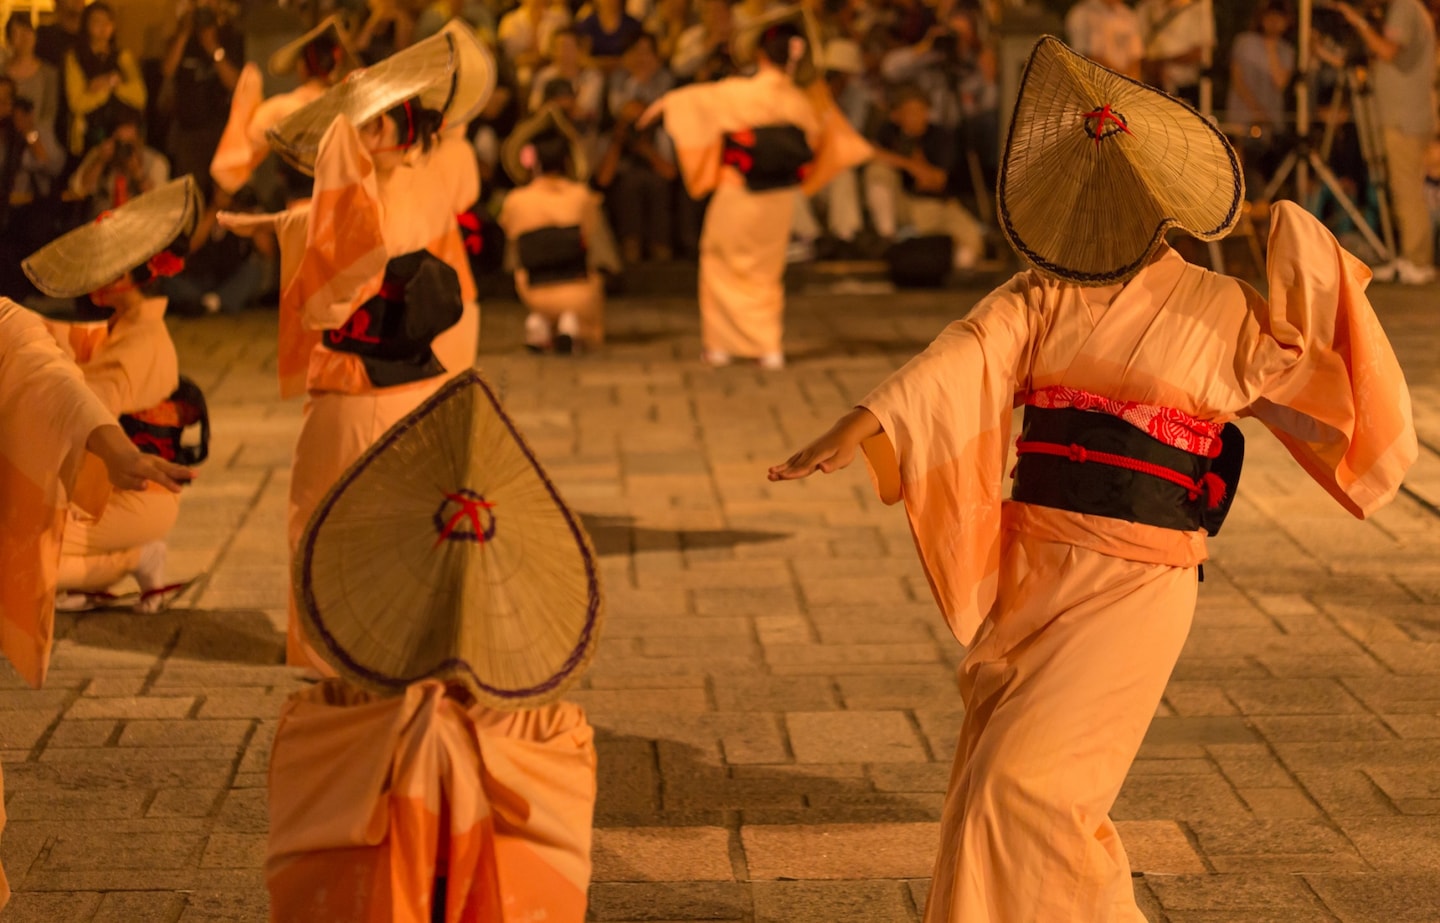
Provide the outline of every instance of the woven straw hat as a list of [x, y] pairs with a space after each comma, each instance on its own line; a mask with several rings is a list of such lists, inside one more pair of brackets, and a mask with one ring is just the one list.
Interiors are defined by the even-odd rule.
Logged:
[[357, 127], [416, 96], [424, 106], [443, 112], [446, 128], [467, 123], [484, 107], [496, 85], [496, 65], [493, 55], [480, 41], [475, 32], [454, 19], [438, 33], [399, 52], [369, 68], [355, 72], [315, 100], [290, 115], [266, 133], [272, 148], [291, 164], [310, 173], [321, 140], [337, 115], [345, 115]]
[[999, 178], [998, 207], [1002, 228], [1015, 249], [1042, 272], [1083, 285], [1103, 285], [1126, 280], [1141, 270], [1172, 226], [1203, 240], [1216, 240], [1228, 234], [1240, 217], [1245, 187], [1236, 153], [1218, 128], [1185, 103], [1081, 57], [1052, 36], [1037, 42], [1024, 72]]
[[360, 59], [351, 46], [349, 36], [339, 14], [332, 14], [309, 31], [275, 51], [268, 60], [267, 67], [272, 75], [283, 76], [294, 72], [308, 45], [329, 31], [333, 31], [334, 37], [346, 60], [344, 69], [354, 68]]
[[25, 273], [38, 289], [47, 295], [58, 298], [74, 298], [94, 292], [117, 280], [131, 270], [144, 264], [178, 238], [193, 232], [203, 208], [203, 202], [193, 178], [188, 175], [136, 197], [91, 223], [79, 227], [59, 237], [26, 258], [22, 264]]
[[748, 65], [756, 60], [760, 40], [766, 30], [775, 25], [790, 23], [798, 27], [807, 40], [805, 51], [797, 65], [793, 77], [797, 84], [805, 85], [813, 81], [817, 76], [816, 60], [823, 47], [820, 29], [814, 18], [805, 7], [799, 4], [790, 4], [775, 9], [749, 22], [737, 29], [731, 40], [731, 57], [738, 65]]
[[583, 141], [573, 124], [557, 103], [552, 102], [540, 108], [537, 112], [518, 124], [502, 146], [502, 162], [507, 173], [515, 183], [523, 185], [531, 180], [531, 170], [523, 164], [522, 151], [533, 139], [549, 130], [557, 131], [568, 138], [571, 158], [571, 178], [579, 182], [585, 182], [589, 176], [589, 166]]
[[602, 614], [597, 557], [576, 515], [570, 511], [483, 379], [469, 370], [456, 377], [385, 434], [340, 478], [308, 523], [295, 558], [294, 579], [301, 618], [319, 653], [346, 679], [377, 692], [395, 693], [424, 678], [439, 678], [462, 683], [482, 704], [516, 710], [558, 698], [581, 674], [594, 653]]

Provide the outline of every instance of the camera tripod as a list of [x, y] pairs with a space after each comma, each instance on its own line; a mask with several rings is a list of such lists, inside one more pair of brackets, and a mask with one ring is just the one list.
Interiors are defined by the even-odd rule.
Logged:
[[1348, 96], [1362, 160], [1365, 164], [1367, 180], [1375, 190], [1379, 224], [1378, 230], [1390, 254], [1396, 253], [1396, 241], [1389, 194], [1388, 166], [1385, 158], [1379, 120], [1368, 75], [1363, 67], [1349, 66], [1339, 70], [1325, 119], [1325, 126], [1318, 152], [1323, 159], [1329, 160], [1342, 119], [1342, 104]]

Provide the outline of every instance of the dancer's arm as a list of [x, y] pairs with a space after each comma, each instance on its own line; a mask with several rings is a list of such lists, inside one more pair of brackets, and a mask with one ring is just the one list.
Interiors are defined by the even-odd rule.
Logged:
[[868, 439], [881, 435], [883, 430], [878, 418], [866, 408], [857, 407], [844, 416], [827, 432], [783, 463], [769, 469], [768, 477], [771, 482], [806, 478], [817, 470], [828, 474], [846, 467], [853, 461], [857, 449]]

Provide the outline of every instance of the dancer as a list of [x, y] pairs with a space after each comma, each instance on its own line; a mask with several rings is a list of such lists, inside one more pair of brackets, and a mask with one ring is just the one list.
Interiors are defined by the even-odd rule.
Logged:
[[[942, 819], [942, 840], [924, 919], [929, 923], [996, 920], [1141, 921], [1123, 848], [1108, 815], [1185, 642], [1197, 595], [1197, 570], [1233, 496], [1242, 445], [1231, 419], [1250, 415], [1265, 424], [1316, 481], [1353, 515], [1365, 517], [1392, 499], [1417, 452], [1405, 379], [1363, 291], [1371, 274], [1312, 217], [1293, 203], [1276, 203], [1269, 249], [1270, 303], [1242, 282], [1189, 264], [1162, 242], [1171, 225], [1212, 240], [1232, 229], [1244, 198], [1237, 158], [1222, 134], [1181, 102], [1089, 62], [1050, 37], [1037, 44], [1023, 79], [999, 185], [999, 210], [1009, 240], [1033, 266], [993, 292], [816, 441], [769, 472], [773, 481], [842, 469], [862, 447], [884, 502], [903, 502], [937, 601], [967, 653], [959, 674], [965, 716]], [[1002, 503], [1002, 480], [1012, 408], [1026, 406], [1011, 500]]]
[[569, 354], [577, 348], [599, 348], [604, 338], [604, 278], [600, 271], [619, 272], [620, 261], [602, 211], [601, 197], [586, 184], [588, 169], [581, 137], [557, 104], [552, 103], [518, 126], [502, 150], [504, 165], [518, 187], [506, 196], [498, 221], [510, 242], [510, 262], [514, 265], [516, 290], [529, 312], [526, 321], [526, 346], [533, 350]]
[[[281, 293], [280, 359], [283, 390], [301, 372], [307, 398], [291, 476], [288, 532], [292, 552], [313, 510], [346, 467], [388, 427], [418, 405], [449, 375], [470, 368], [478, 348], [478, 306], [455, 216], [478, 197], [477, 169], [470, 148], [449, 127], [462, 126], [484, 103], [494, 85], [494, 61], [477, 40], [453, 25], [354, 77], [281, 123], [271, 134], [272, 143], [293, 162], [314, 164], [315, 196], [309, 205], [273, 215], [219, 214], [221, 224], [241, 235], [270, 228], [295, 268]], [[329, 670], [306, 649], [292, 602], [287, 641], [287, 663]], [[304, 241], [299, 258], [285, 251]]]
[[819, 47], [813, 22], [799, 6], [789, 6], [749, 23], [736, 36], [737, 49], [754, 43], [757, 68], [755, 75], [684, 87], [667, 93], [643, 114], [637, 125], [643, 129], [663, 114], [665, 127], [676, 147], [686, 188], [698, 200], [713, 192], [702, 228], [699, 293], [704, 361], [713, 366], [729, 365], [735, 357], [756, 358], [763, 369], [783, 369], [784, 272], [797, 191], [815, 192], [840, 172], [870, 157], [870, 149], [853, 132], [825, 93], [823, 81], [815, 83], [809, 96], [796, 82], [814, 78], [813, 56]]
[[[120, 418], [146, 451], [176, 460], [181, 448], [155, 436], [163, 434], [144, 422], [174, 415], [171, 400], [179, 385], [178, 356], [164, 321], [167, 300], [158, 292], [163, 279], [179, 272], [200, 210], [199, 190], [188, 176], [136, 198], [95, 222], [66, 233], [27, 258], [22, 267], [40, 291], [55, 298], [79, 298], [81, 307], [46, 326], [81, 369], [86, 382], [109, 413]], [[59, 609], [84, 609], [94, 605], [93, 593], [103, 595], [129, 574], [141, 589], [137, 612], [158, 612], [182, 587], [165, 585], [166, 537], [176, 523], [180, 496], [153, 484], [147, 489], [114, 496], [98, 519], [77, 508], [70, 509], [58, 571]]]

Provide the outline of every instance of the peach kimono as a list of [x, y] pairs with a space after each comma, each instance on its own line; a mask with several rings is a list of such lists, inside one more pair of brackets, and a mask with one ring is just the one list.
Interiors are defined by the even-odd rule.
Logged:
[[[84, 446], [95, 429], [116, 422], [56, 343], [38, 315], [0, 297], [0, 575], [0, 648], [22, 678], [34, 688], [43, 685], [52, 642], [56, 572], [69, 504], [82, 502], [97, 516], [103, 507], [109, 487], [101, 487], [83, 498], [73, 492], [86, 456]], [[0, 869], [0, 908], [9, 900], [9, 885]], [[0, 829], [4, 825], [3, 780], [0, 776]]]
[[243, 186], [270, 154], [266, 132], [289, 115], [323, 95], [328, 88], [323, 81], [308, 81], [291, 91], [263, 99], [263, 77], [257, 65], [252, 62], [244, 65], [232, 95], [230, 115], [211, 164], [211, 175], [219, 187], [232, 195]]
[[[81, 368], [87, 384], [111, 413], [117, 416], [147, 410], [167, 400], [179, 384], [178, 357], [165, 322], [166, 298], [150, 298], [127, 310], [118, 312], [109, 324], [75, 324], [46, 322], [57, 342]], [[152, 482], [144, 490], [116, 493], [98, 519], [72, 508], [65, 533], [57, 589], [87, 592], [102, 592], [136, 568], [142, 545], [165, 538], [178, 518], [179, 496]]]
[[702, 229], [699, 291], [704, 349], [739, 357], [756, 358], [781, 352], [784, 299], [783, 277], [794, 211], [795, 187], [751, 193], [740, 171], [722, 162], [724, 136], [758, 127], [783, 124], [801, 127], [816, 156], [801, 188], [808, 194], [823, 187], [836, 175], [870, 157], [870, 148], [852, 131], [819, 84], [806, 93], [779, 70], [767, 68], [750, 77], [732, 77], [713, 83], [697, 84], [671, 91], [664, 97], [664, 125], [675, 146], [687, 191], [696, 200], [712, 194]]
[[[458, 208], [473, 202], [479, 185], [473, 157], [460, 141], [447, 140], [419, 165], [399, 167], [383, 184], [349, 119], [339, 116], [322, 139], [316, 161], [315, 192], [310, 204], [266, 218], [273, 223], [281, 249], [282, 279], [279, 357], [282, 388], [303, 368], [307, 398], [291, 476], [288, 534], [292, 552], [298, 545], [311, 514], [337, 479], [376, 439], [437, 389], [445, 376], [389, 387], [373, 387], [358, 355], [325, 349], [321, 334], [344, 326], [359, 305], [378, 293], [388, 260], [425, 248], [451, 266], [464, 265], [460, 278], [464, 309], [462, 321], [434, 339], [433, 351], [449, 373], [470, 368], [478, 347], [478, 306], [455, 216]], [[287, 644], [287, 664], [313, 666], [331, 672], [304, 644], [292, 598]]]
[[308, 923], [325, 920], [359, 923], [582, 923], [586, 911], [596, 766], [593, 732], [578, 705], [560, 703], [512, 713], [462, 705], [438, 680], [411, 684], [401, 696], [380, 699], [332, 680], [293, 695], [282, 710], [270, 761], [270, 827], [266, 867], [273, 923]]
[[[533, 286], [524, 267], [515, 266], [515, 282], [518, 295], [532, 315], [539, 315], [538, 325], [527, 321], [527, 338], [533, 326], [543, 326], [546, 334], [556, 321], [561, 321], [561, 332], [576, 336], [593, 346], [601, 345], [604, 337], [604, 280], [598, 269], [618, 270], [619, 264], [601, 209], [601, 197], [584, 184], [563, 177], [541, 176], [506, 195], [498, 220], [512, 244], [520, 235], [545, 228], [579, 227], [586, 245], [590, 274], [584, 278]], [[568, 323], [575, 323], [575, 329], [566, 329]]]
[[1106, 305], [1091, 305], [1079, 287], [1025, 271], [1000, 287], [864, 400], [885, 431], [864, 447], [882, 500], [903, 503], [936, 598], [957, 639], [969, 649], [959, 672], [965, 715], [942, 819], [942, 840], [926, 912], [926, 923], [996, 920], [1141, 922], [1124, 850], [1107, 815], [1137, 751], [1188, 633], [1197, 593], [1196, 566], [1206, 559], [1205, 535], [1001, 500], [1011, 409], [1042, 389], [1065, 386], [1120, 401], [1174, 408], [1205, 422], [1255, 416], [1276, 435], [1309, 475], [1358, 518], [1389, 502], [1417, 454], [1407, 384], [1364, 291], [1371, 273], [1302, 208], [1282, 201], [1275, 206], [1269, 253], [1270, 303], [1240, 281], [1194, 267], [1166, 247]]

